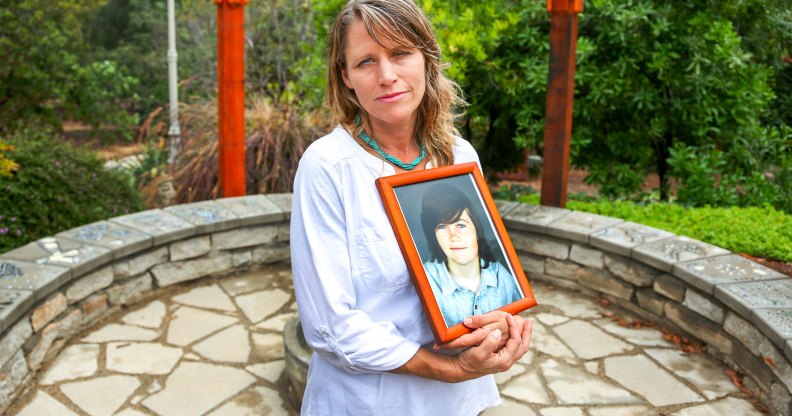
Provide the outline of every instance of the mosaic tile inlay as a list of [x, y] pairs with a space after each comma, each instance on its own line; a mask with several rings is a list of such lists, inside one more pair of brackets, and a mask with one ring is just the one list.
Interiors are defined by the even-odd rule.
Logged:
[[711, 293], [714, 285], [729, 283], [779, 279], [785, 277], [780, 273], [737, 255], [729, 255], [709, 258], [676, 264], [674, 273], [694, 285]]
[[166, 211], [177, 215], [188, 220], [192, 223], [197, 225], [208, 224], [229, 220], [233, 220], [237, 218], [233, 213], [218, 204], [210, 203], [196, 203], [194, 204], [182, 205], [166, 208]]
[[108, 244], [115, 245], [123, 245], [123, 239], [127, 237], [131, 234], [130, 230], [118, 228], [113, 229], [106, 223], [97, 224], [81, 227], [75, 238], [79, 240], [88, 241], [99, 241], [107, 239], [112, 239]]
[[164, 233], [187, 228], [191, 225], [187, 221], [158, 210], [154, 210], [115, 218], [113, 220], [127, 225], [140, 227], [145, 231], [160, 233]]
[[673, 236], [673, 233], [656, 229], [638, 224], [629, 222], [620, 224], [594, 232], [591, 236], [607, 240], [617, 241], [634, 245], [643, 244], [643, 243]]
[[4, 262], [0, 264], [0, 279], [8, 279], [12, 278], [21, 277], [23, 273], [17, 266], [11, 263]]
[[673, 264], [684, 261], [699, 259], [705, 257], [710, 257], [729, 253], [727, 250], [682, 236], [678, 237], [651, 242], [635, 247], [633, 252], [638, 259], [646, 261], [653, 265], [670, 271]]
[[617, 218], [607, 217], [595, 214], [580, 212], [571, 212], [551, 225], [555, 227], [566, 227], [583, 231], [597, 230], [603, 227], [614, 225], [624, 221]]
[[76, 248], [65, 249], [61, 247], [61, 243], [55, 237], [46, 237], [37, 241], [36, 244], [50, 254], [37, 259], [35, 263], [42, 264], [48, 262], [59, 263], [69, 265], [82, 263], [88, 260], [96, 257], [106, 251], [94, 246], [84, 246]]
[[505, 217], [511, 220], [515, 220], [544, 226], [570, 212], [565, 209], [526, 204], [522, 204], [511, 212]]
[[43, 265], [29, 262], [12, 260], [3, 258], [0, 263], [5, 266], [6, 273], [0, 279], [0, 289], [8, 290], [12, 290], [32, 291], [36, 292], [35, 297], [39, 299], [48, 294], [70, 278], [70, 272], [67, 268], [48, 265]]

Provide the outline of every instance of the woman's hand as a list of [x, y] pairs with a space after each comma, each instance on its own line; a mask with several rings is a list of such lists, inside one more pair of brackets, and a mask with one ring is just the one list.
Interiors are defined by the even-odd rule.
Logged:
[[[508, 326], [508, 337], [498, 328], [487, 333], [480, 345], [470, 347], [456, 356], [454, 360], [458, 373], [457, 382], [476, 378], [486, 375], [506, 371], [527, 352], [530, 343], [532, 330], [532, 323], [531, 319], [525, 320], [518, 316], [507, 314], [506, 319]], [[498, 348], [504, 338], [506, 339], [505, 344], [502, 348]], [[485, 331], [483, 327], [476, 331]]]
[[[448, 343], [443, 346], [447, 348], [454, 348], [454, 345], [470, 347], [460, 353], [452, 356], [434, 353], [421, 347], [408, 362], [391, 371], [398, 374], [410, 374], [431, 379], [447, 382], [460, 382], [507, 370], [527, 352], [531, 339], [532, 321], [507, 314], [499, 316], [506, 322], [507, 328], [506, 333], [497, 327], [496, 321], [479, 328], [458, 344]], [[487, 322], [491, 317], [482, 319]], [[474, 344], [473, 340], [481, 340]]]
[[[508, 313], [503, 311], [495, 310], [482, 315], [477, 315], [465, 318], [464, 325], [476, 331], [466, 334], [447, 343], [435, 346], [435, 349], [442, 349], [440, 350], [465, 348], [479, 345], [483, 342], [487, 335], [496, 329], [500, 329], [502, 335], [509, 333], [509, 326], [507, 322], [507, 316], [512, 316]], [[502, 336], [495, 351], [497, 352], [505, 346], [509, 338]], [[523, 318], [519, 316], [513, 316], [517, 321], [517, 325], [522, 325]]]

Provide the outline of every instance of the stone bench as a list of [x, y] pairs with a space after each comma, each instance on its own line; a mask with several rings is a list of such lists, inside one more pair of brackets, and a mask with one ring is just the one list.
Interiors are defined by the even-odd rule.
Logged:
[[[69, 230], [0, 255], [0, 414], [48, 359], [54, 358], [73, 334], [126, 306], [156, 295], [160, 289], [207, 276], [230, 275], [236, 270], [289, 260], [288, 229], [291, 200], [289, 193], [224, 199], [181, 205], [122, 216]], [[767, 396], [766, 401], [780, 414], [792, 414], [792, 279], [717, 247], [688, 238], [619, 219], [555, 208], [499, 201], [498, 205], [525, 270], [531, 280], [541, 280], [606, 299], [657, 325], [702, 341], [711, 353], [750, 377], [747, 385]]]

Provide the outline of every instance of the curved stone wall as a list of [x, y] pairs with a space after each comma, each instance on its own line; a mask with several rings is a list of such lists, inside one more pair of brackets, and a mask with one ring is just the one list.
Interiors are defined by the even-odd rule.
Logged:
[[[207, 276], [230, 274], [233, 270], [289, 260], [288, 220], [291, 208], [291, 194], [231, 198], [176, 206], [127, 215], [69, 230], [0, 255], [0, 414], [46, 361], [54, 357], [71, 336], [82, 328], [165, 287]], [[748, 375], [778, 413], [792, 415], [792, 279], [717, 247], [656, 229], [618, 219], [561, 209], [498, 201], [498, 206], [528, 276], [602, 297], [641, 316], [647, 320], [702, 341], [712, 353]]]
[[787, 276], [715, 246], [664, 231], [614, 218], [563, 209], [508, 202], [497, 203], [527, 276], [602, 297], [660, 326], [701, 341], [708, 346], [707, 351], [748, 375], [778, 414], [792, 414], [792, 282]]
[[55, 357], [71, 336], [90, 324], [116, 312], [124, 305], [135, 303], [160, 288], [208, 276], [231, 274], [235, 270], [289, 260], [289, 221], [291, 208], [291, 194], [275, 194], [233, 198], [180, 205], [117, 217], [63, 232], [0, 255], [0, 414], [9, 406], [16, 395], [35, 375], [44, 362]]

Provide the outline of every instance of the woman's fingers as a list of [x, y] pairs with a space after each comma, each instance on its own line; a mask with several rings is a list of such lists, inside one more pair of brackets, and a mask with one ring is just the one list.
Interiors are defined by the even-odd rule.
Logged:
[[[505, 318], [509, 324], [509, 338], [497, 328], [489, 331], [484, 328], [478, 330], [487, 332], [480, 345], [469, 348], [458, 355], [461, 364], [464, 371], [476, 377], [486, 374], [498, 373], [507, 370], [528, 351], [532, 333], [532, 320], [517, 316]], [[502, 346], [503, 338], [507, 338], [506, 345]]]
[[506, 316], [510, 315], [509, 313], [502, 311], [495, 310], [481, 315], [476, 315], [468, 317], [463, 321], [465, 326], [469, 328], [480, 328], [484, 326], [492, 323], [499, 322], [504, 320]]
[[495, 351], [498, 346], [503, 335], [500, 329], [496, 329], [489, 332], [483, 341], [479, 346], [470, 349], [471, 353], [476, 359], [482, 363], [487, 363], [488, 360], [491, 360], [494, 355]]
[[533, 321], [530, 318], [525, 320], [523, 327], [521, 346], [524, 348], [523, 354], [527, 352], [529, 348], [532, 335], [532, 325]]
[[513, 336], [511, 337], [504, 348], [499, 352], [509, 359], [518, 360], [528, 351], [530, 343], [532, 331], [532, 320], [528, 319], [522, 319], [520, 316], [520, 319], [514, 319], [515, 323], [519, 322], [519, 326], [509, 327], [516, 330], [520, 333], [517, 337]]
[[[510, 338], [515, 338], [519, 341], [522, 328], [522, 317], [517, 317], [518, 321], [514, 321], [512, 315], [503, 311], [493, 311], [486, 314], [473, 316], [466, 318], [464, 324], [470, 328], [478, 328], [470, 333], [463, 335], [456, 339], [444, 344], [439, 345], [435, 344], [434, 348], [440, 350], [466, 348], [480, 345], [488, 333], [496, 328], [501, 330], [502, 337], [496, 350], [497, 351], [504, 347]], [[488, 331], [481, 331], [486, 328]], [[508, 337], [504, 336], [508, 333]]]
[[435, 349], [443, 350], [452, 349], [473, 347], [481, 344], [489, 333], [494, 328], [485, 327], [477, 329], [471, 333], [465, 334], [456, 339], [444, 344], [436, 345]]

